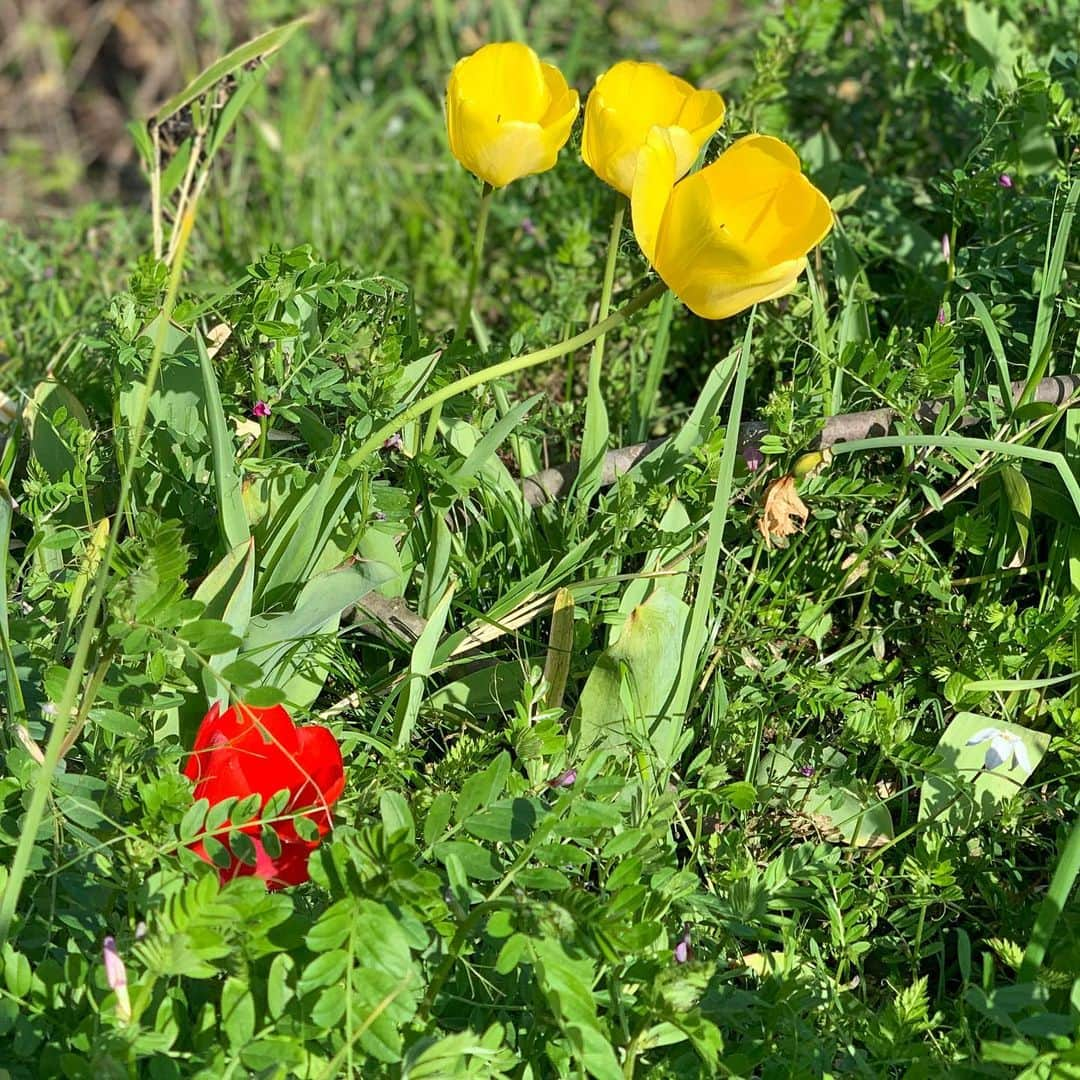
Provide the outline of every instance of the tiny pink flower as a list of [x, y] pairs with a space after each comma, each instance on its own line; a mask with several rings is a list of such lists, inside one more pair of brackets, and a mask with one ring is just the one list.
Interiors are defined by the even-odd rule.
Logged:
[[691, 945], [691, 936], [689, 926], [684, 927], [684, 934], [680, 941], [676, 944], [673, 954], [674, 962], [681, 965], [690, 961], [693, 957], [693, 951]]
[[1007, 189], [1011, 189], [1014, 185], [1012, 177], [1008, 173], [1002, 172], [998, 178], [998, 183], [1000, 187]]
[[799, 772], [803, 777], [810, 778], [814, 776], [816, 771], [813, 765], [809, 764], [805, 764], [799, 767]]
[[382, 445], [382, 449], [386, 451], [398, 451], [402, 450], [404, 445], [401, 433], [395, 433], [387, 438]]
[[951, 257], [951, 247], [949, 235], [947, 233], [942, 235], [941, 240], [941, 248], [943, 259], [947, 262], [949, 262]]
[[945, 325], [947, 320], [946, 312], [944, 307], [940, 307], [937, 314], [936, 320], [939, 325]]
[[535, 238], [537, 230], [535, 225], [530, 217], [526, 216], [521, 221], [521, 226], [524, 233], [531, 238]]
[[116, 1008], [118, 1018], [125, 1023], [131, 1020], [131, 1006], [127, 988], [127, 981], [125, 965], [116, 948], [115, 939], [111, 935], [105, 937], [103, 944], [103, 958], [107, 984], [115, 994], [117, 999]]
[[577, 773], [576, 769], [568, 769], [556, 779], [550, 782], [550, 787], [571, 787], [576, 781], [577, 777]]
[[754, 445], [749, 445], [743, 448], [743, 457], [747, 467], [750, 472], [756, 471], [764, 462], [764, 456], [759, 448]]
[[252, 416], [258, 419], [268, 418], [271, 414], [271, 409], [268, 403], [262, 400], [258, 400], [251, 410]]

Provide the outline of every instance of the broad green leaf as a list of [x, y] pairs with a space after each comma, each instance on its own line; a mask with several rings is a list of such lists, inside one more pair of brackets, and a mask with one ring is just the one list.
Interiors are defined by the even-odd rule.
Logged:
[[1047, 734], [1005, 721], [967, 712], [958, 714], [943, 732], [935, 749], [940, 762], [922, 785], [919, 812], [919, 820], [943, 820], [953, 831], [966, 832], [980, 819], [988, 819], [1024, 785], [1047, 751], [1050, 739]]
[[335, 628], [342, 611], [354, 604], [386, 578], [383, 568], [371, 563], [363, 563], [316, 576], [303, 587], [292, 610], [284, 614], [270, 617], [261, 616], [251, 619], [241, 654], [261, 666], [269, 683], [283, 688], [310, 654], [309, 636]]
[[505, 750], [500, 752], [484, 770], [468, 778], [463, 785], [454, 812], [454, 821], [460, 823], [475, 811], [491, 804], [501, 795], [510, 772], [511, 762], [509, 753]]
[[529, 943], [538, 984], [558, 1022], [574, 1049], [574, 1055], [582, 1068], [595, 1080], [623, 1080], [624, 1075], [615, 1055], [610, 1038], [600, 1025], [593, 988], [596, 976], [592, 961], [586, 957], [572, 960], [556, 938], [532, 939]]
[[[254, 582], [254, 542], [250, 538], [232, 549], [206, 576], [195, 593], [195, 599], [205, 604], [203, 618], [222, 620], [241, 641], [247, 632], [251, 614]], [[238, 648], [212, 657], [202, 676], [210, 703], [227, 701], [228, 689], [221, 681], [213, 678], [215, 673], [222, 673], [236, 662]], [[232, 677], [231, 681], [252, 683], [261, 677], [258, 673], [252, 677], [250, 673], [243, 678]]]
[[455, 711], [473, 716], [505, 716], [511, 714], [515, 703], [520, 700], [527, 676], [519, 661], [506, 661], [485, 666], [441, 687], [429, 695], [427, 703], [429, 709], [436, 712]]
[[247, 981], [230, 975], [222, 986], [221, 999], [221, 1025], [230, 1045], [238, 1048], [246, 1046], [253, 1038], [255, 1027], [255, 1004]]
[[[581, 754], [597, 746], [615, 748], [629, 744], [650, 751], [658, 774], [673, 765], [683, 731], [683, 718], [667, 711], [684, 660], [683, 642], [689, 609], [682, 600], [665, 591], [658, 590], [630, 612], [615, 642], [599, 657], [582, 691], [576, 722], [577, 750]], [[626, 695], [632, 703], [632, 712], [626, 710]]]
[[342, 453], [340, 446], [317, 483], [304, 489], [288, 514], [276, 526], [262, 558], [263, 571], [257, 592], [262, 599], [272, 594], [274, 589], [306, 582], [311, 575], [344, 512], [345, 506], [355, 488], [355, 477], [339, 482], [335, 474]]

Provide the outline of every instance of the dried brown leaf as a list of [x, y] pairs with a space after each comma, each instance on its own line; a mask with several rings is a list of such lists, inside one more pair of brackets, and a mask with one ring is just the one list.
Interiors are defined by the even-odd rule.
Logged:
[[802, 528], [809, 516], [809, 509], [803, 502], [795, 489], [795, 478], [789, 474], [772, 481], [766, 493], [762, 515], [758, 522], [758, 527], [767, 545], [771, 545], [773, 538], [783, 540], [796, 533]]

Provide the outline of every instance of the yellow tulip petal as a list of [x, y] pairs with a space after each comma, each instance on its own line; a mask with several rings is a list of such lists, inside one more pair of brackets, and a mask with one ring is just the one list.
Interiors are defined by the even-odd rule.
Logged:
[[806, 266], [806, 258], [800, 258], [771, 267], [768, 271], [757, 275], [734, 276], [718, 271], [697, 273], [680, 281], [678, 285], [668, 282], [681, 301], [697, 315], [710, 319], [721, 319], [733, 316], [757, 303], [765, 302], [786, 294], [792, 290]]
[[539, 122], [550, 103], [550, 92], [540, 60], [532, 49], [522, 43], [490, 43], [457, 63], [452, 71], [448, 88], [448, 97], [471, 101], [478, 106], [487, 108], [498, 121]]
[[547, 104], [543, 112], [537, 119], [544, 127], [563, 118], [570, 99], [574, 102], [574, 115], [576, 116], [578, 94], [569, 88], [565, 78], [556, 66], [541, 62], [540, 68], [547, 94]]
[[497, 188], [504, 187], [515, 179], [554, 167], [558, 146], [553, 149], [539, 123], [496, 121], [467, 100], [460, 107], [456, 146], [452, 137], [452, 148], [459, 161], [476, 176]]
[[485, 46], [453, 67], [447, 90], [447, 130], [452, 153], [465, 168], [494, 187], [502, 187], [517, 178], [552, 168], [579, 109], [578, 97], [555, 66], [542, 63], [532, 50], [519, 43], [497, 43]]
[[678, 124], [700, 140], [701, 144], [720, 128], [725, 116], [726, 108], [723, 98], [718, 92], [710, 90], [695, 90], [684, 102], [677, 119]]
[[760, 265], [797, 258], [821, 241], [832, 227], [832, 215], [827, 200], [802, 174], [797, 155], [779, 139], [756, 135], [739, 140], [699, 175], [707, 182], [716, 214], [733, 240], [745, 246], [749, 258]]
[[599, 77], [586, 104], [582, 151], [584, 161], [604, 181], [629, 196], [632, 192], [638, 153], [655, 125], [669, 130], [676, 154], [676, 177], [681, 176], [690, 168], [705, 142], [722, 122], [725, 107], [719, 95], [711, 91], [698, 91], [689, 83], [653, 63], [621, 61]]
[[668, 132], [662, 128], [653, 128], [638, 155], [631, 199], [632, 224], [639, 246], [647, 259], [655, 266], [658, 238], [664, 223], [664, 217], [676, 179], [676, 154]]

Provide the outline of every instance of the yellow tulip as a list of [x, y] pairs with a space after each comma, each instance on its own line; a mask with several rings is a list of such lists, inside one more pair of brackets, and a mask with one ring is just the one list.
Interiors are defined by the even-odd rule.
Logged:
[[599, 178], [629, 197], [632, 193], [639, 152], [654, 125], [666, 129], [676, 156], [676, 178], [683, 176], [690, 168], [704, 145], [724, 121], [725, 105], [719, 93], [709, 90], [699, 90], [655, 63], [620, 61], [598, 78], [586, 104], [581, 156]]
[[532, 48], [520, 43], [491, 43], [455, 64], [447, 86], [447, 123], [450, 147], [457, 160], [470, 172], [497, 189], [518, 178], [552, 169], [580, 108], [577, 91], [570, 89], [557, 67], [541, 62]]
[[806, 254], [826, 236], [834, 221], [827, 198], [802, 174], [798, 156], [782, 140], [754, 134], [738, 140], [712, 164], [677, 184], [678, 156], [668, 133], [658, 127], [651, 132], [639, 156], [631, 203], [634, 232], [642, 251], [662, 279], [693, 312], [705, 318], [720, 319], [789, 292], [806, 266]]

